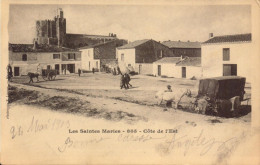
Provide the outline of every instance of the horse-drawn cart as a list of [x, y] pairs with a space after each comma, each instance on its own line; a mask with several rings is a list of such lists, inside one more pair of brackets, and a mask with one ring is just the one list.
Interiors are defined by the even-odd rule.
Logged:
[[42, 69], [41, 75], [44, 80], [55, 80], [57, 74], [57, 70], [51, 69]]
[[58, 73], [58, 70], [52, 69], [43, 69], [42, 63], [41, 65], [40, 63], [37, 67], [37, 72], [28, 72], [28, 75], [30, 79], [29, 83], [33, 82], [33, 78], [37, 78], [37, 81], [39, 81], [39, 76], [41, 76], [45, 81], [50, 80], [55, 80], [56, 77]]

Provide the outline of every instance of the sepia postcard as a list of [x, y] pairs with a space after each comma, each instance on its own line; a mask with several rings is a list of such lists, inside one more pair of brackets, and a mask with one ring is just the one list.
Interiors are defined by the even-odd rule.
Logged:
[[6, 164], [191, 164], [260, 165], [260, 159], [260, 73], [260, 0], [233, 1], [189, 0], [184, 1], [164, 0], [139, 1], [135, 0], [90, 1], [46, 0], [1, 0], [1, 112], [0, 163]]

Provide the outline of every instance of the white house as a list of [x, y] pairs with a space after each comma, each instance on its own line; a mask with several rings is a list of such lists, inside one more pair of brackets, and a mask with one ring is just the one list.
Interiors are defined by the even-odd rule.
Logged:
[[203, 77], [227, 76], [233, 75], [236, 76], [243, 76], [247, 78], [247, 81], [250, 81], [251, 77], [251, 67], [250, 60], [252, 53], [253, 46], [252, 43], [251, 34], [240, 34], [236, 35], [232, 35], [218, 36], [212, 37], [208, 40], [202, 44], [202, 59]]
[[98, 59], [94, 59], [94, 48], [90, 47], [91, 48], [80, 48], [81, 54], [81, 69], [84, 70], [90, 71], [93, 69], [91, 68], [95, 68], [99, 70], [100, 70], [100, 60]]
[[163, 76], [179, 78], [191, 78], [193, 77], [200, 78], [202, 77], [201, 58], [199, 57], [183, 57], [185, 58], [179, 57], [165, 57], [153, 63], [153, 75], [158, 76]]
[[185, 57], [185, 58], [176, 63], [176, 73], [177, 73], [176, 77], [179, 78], [189, 78], [189, 79], [194, 77], [197, 78], [201, 78], [202, 76], [201, 58], [202, 57]]
[[107, 42], [103, 43], [100, 43], [93, 45], [82, 47], [78, 49], [82, 52], [82, 60], [81, 69], [84, 70], [92, 70], [93, 68], [97, 71], [105, 71], [101, 69], [105, 69], [108, 66], [114, 65], [116, 62], [116, 47], [121, 46], [123, 43], [119, 40], [116, 40]]
[[65, 73], [64, 69], [66, 69], [66, 73], [76, 73], [77, 70], [81, 63], [81, 55], [79, 51], [67, 48], [47, 45], [29, 44], [9, 44], [9, 63], [10, 63], [13, 70], [14, 76], [28, 75], [28, 72], [37, 72], [39, 68], [40, 69], [53, 69], [57, 70], [59, 75], [60, 74]]
[[172, 55], [172, 51], [166, 46], [162, 44], [159, 42], [152, 40], [146, 39], [144, 40], [138, 40], [122, 46], [117, 48], [117, 53], [116, 51], [119, 66], [121, 70], [127, 67], [133, 67], [135, 72], [137, 72], [140, 74], [153, 74], [153, 62], [154, 62], [164, 57]]
[[180, 61], [181, 59], [181, 57], [165, 57], [159, 60], [154, 62], [153, 65], [153, 75], [156, 76], [163, 76], [172, 77], [176, 77], [177, 74], [175, 73], [177, 72], [176, 67], [176, 63]]

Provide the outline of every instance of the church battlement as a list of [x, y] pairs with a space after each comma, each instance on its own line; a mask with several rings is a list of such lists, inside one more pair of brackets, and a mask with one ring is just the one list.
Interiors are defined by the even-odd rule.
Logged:
[[107, 42], [112, 40], [116, 40], [118, 39], [116, 34], [111, 33], [110, 32], [108, 36], [103, 35], [99, 35], [79, 34], [67, 34], [66, 31], [66, 18], [64, 18], [64, 13], [61, 7], [57, 11], [56, 15], [53, 20], [37, 20], [36, 23], [36, 36], [35, 40], [40, 44], [55, 45], [63, 47], [76, 48], [77, 48], [83, 45], [85, 46], [88, 45], [92, 45], [94, 44]]

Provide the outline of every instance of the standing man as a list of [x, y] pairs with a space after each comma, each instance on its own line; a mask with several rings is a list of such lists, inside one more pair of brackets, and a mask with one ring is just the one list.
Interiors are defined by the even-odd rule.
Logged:
[[125, 82], [127, 89], [128, 87], [128, 90], [130, 85], [131, 87], [133, 86], [129, 83], [131, 79], [128, 73], [125, 73]]
[[8, 76], [8, 81], [12, 82], [13, 72], [12, 73], [12, 68], [10, 64], [8, 64], [7, 69], [7, 76], [8, 74], [7, 78]]
[[93, 66], [92, 71], [94, 75], [95, 70]]
[[[168, 100], [166, 103], [166, 107], [172, 107], [172, 100]], [[167, 90], [163, 91], [166, 92], [173, 92], [171, 88], [171, 85], [167, 85]]]
[[78, 74], [80, 78], [81, 71], [80, 67], [78, 70]]
[[121, 74], [120, 83], [120, 87], [122, 90], [123, 86], [126, 90], [125, 79], [125, 75], [123, 74]]

